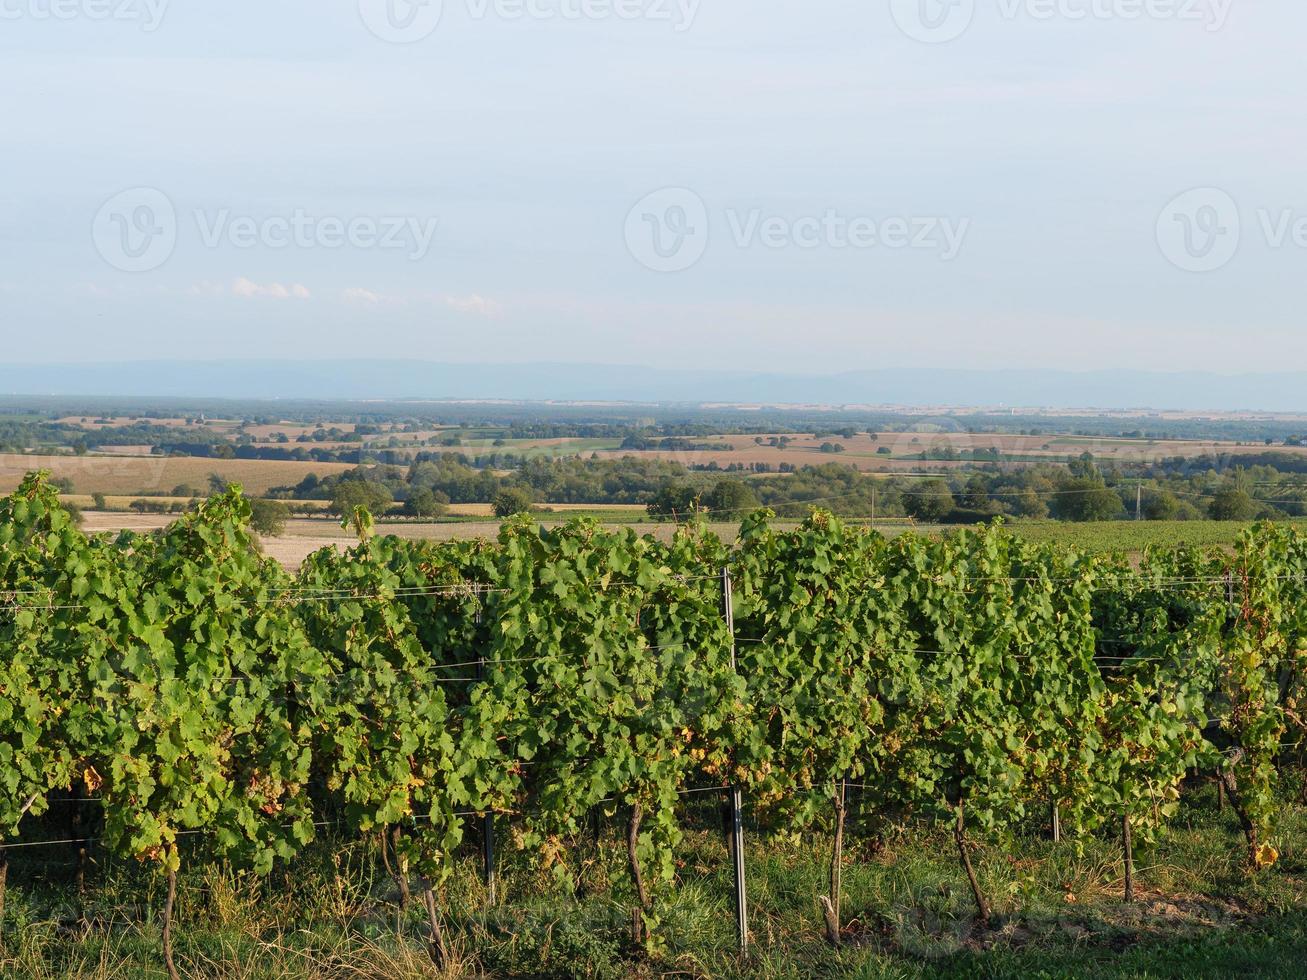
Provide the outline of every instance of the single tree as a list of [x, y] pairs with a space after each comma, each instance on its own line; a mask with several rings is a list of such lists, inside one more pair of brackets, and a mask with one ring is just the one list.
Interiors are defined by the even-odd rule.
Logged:
[[930, 523], [938, 522], [955, 509], [955, 501], [946, 482], [938, 479], [925, 481], [916, 491], [904, 495], [904, 506], [910, 516], [919, 521]]
[[699, 508], [698, 493], [690, 486], [669, 484], [661, 489], [647, 506], [650, 518], [663, 521], [682, 520], [694, 514]]
[[442, 517], [447, 513], [449, 500], [445, 494], [436, 492], [427, 488], [418, 488], [410, 493], [404, 504], [403, 513], [409, 517], [430, 519]]
[[1081, 522], [1105, 521], [1118, 519], [1124, 515], [1124, 505], [1117, 493], [1106, 486], [1101, 476], [1079, 476], [1063, 481], [1058, 487], [1051, 502], [1051, 508], [1054, 516], [1061, 520]]
[[530, 512], [533, 506], [533, 499], [531, 493], [523, 487], [509, 487], [496, 494], [493, 503], [494, 513], [496, 517], [501, 519], [524, 513]]
[[1250, 521], [1256, 517], [1258, 509], [1257, 503], [1245, 490], [1234, 488], [1220, 490], [1213, 498], [1209, 507], [1209, 515], [1213, 520], [1226, 521]]
[[708, 494], [705, 502], [714, 516], [726, 519], [739, 519], [749, 512], [758, 508], [759, 502], [752, 489], [741, 480], [721, 480]]
[[384, 511], [394, 499], [389, 490], [382, 484], [365, 480], [352, 479], [342, 481], [336, 486], [332, 499], [332, 511], [340, 515], [352, 514], [357, 507], [363, 507], [374, 513]]
[[281, 501], [264, 499], [250, 499], [251, 514], [250, 527], [260, 535], [275, 537], [283, 533], [290, 515], [289, 507]]

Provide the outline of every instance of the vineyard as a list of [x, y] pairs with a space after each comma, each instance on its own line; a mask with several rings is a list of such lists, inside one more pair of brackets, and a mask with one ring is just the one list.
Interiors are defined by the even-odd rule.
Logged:
[[574, 892], [582, 868], [578, 841], [609, 841], [621, 853], [610, 894], [624, 910], [629, 956], [657, 961], [684, 925], [668, 912], [680, 884], [688, 823], [707, 806], [728, 856], [736, 943], [745, 958], [755, 937], [747, 857], [756, 835], [820, 837], [828, 862], [817, 903], [831, 947], [850, 939], [843, 890], [849, 834], [868, 842], [906, 831], [947, 840], [978, 924], [997, 918], [975, 858], [1035, 819], [1071, 854], [1105, 838], [1120, 852], [1124, 903], [1140, 888], [1132, 850], [1167, 835], [1185, 794], [1214, 780], [1242, 833], [1216, 845], [1236, 849], [1248, 876], [1275, 876], [1284, 842], [1282, 798], [1299, 779], [1307, 733], [1307, 535], [1259, 524], [1228, 550], [1150, 549], [1139, 562], [1020, 540], [998, 523], [931, 539], [908, 533], [890, 540], [817, 511], [799, 527], [776, 528], [765, 510], [747, 518], [732, 544], [693, 524], [667, 542], [583, 520], [546, 530], [523, 518], [505, 524], [497, 541], [417, 541], [377, 535], [365, 510], [351, 516], [357, 547], [314, 553], [295, 576], [260, 555], [240, 489], [212, 498], [159, 534], [83, 535], [41, 474], [0, 502], [0, 907], [11, 851], [67, 843], [52, 812], [70, 798], [96, 810], [95, 846], [156, 873], [162, 888], [160, 955], [173, 977], [178, 871], [198, 862], [265, 879], [285, 873], [318, 838], [365, 842], [393, 876], [402, 905], [413, 902], [436, 969], [456, 958], [456, 923], [446, 893], [472, 865], [491, 904], [511, 897], [496, 871], [511, 857]]

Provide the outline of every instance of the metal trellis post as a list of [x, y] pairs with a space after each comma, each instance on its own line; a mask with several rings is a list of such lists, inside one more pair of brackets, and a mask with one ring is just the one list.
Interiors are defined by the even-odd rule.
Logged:
[[[740, 954], [747, 954], [749, 939], [747, 915], [747, 898], [744, 857], [744, 841], [742, 819], [742, 792], [738, 785], [731, 785], [730, 793], [732, 857], [735, 883], [735, 898], [737, 925], [737, 938]], [[728, 566], [722, 572], [723, 613], [731, 638], [731, 662], [733, 671], [738, 671], [733, 613], [733, 590], [730, 570]]]
[[[496, 881], [494, 839], [494, 828], [495, 820], [493, 812], [487, 812], [482, 817], [483, 828], [483, 875], [489, 904], [493, 906], [496, 902]], [[478, 587], [478, 608], [474, 617], [475, 625], [479, 628], [482, 623], [482, 615], [480, 607], [480, 591]], [[479, 659], [477, 667], [478, 682], [484, 678], [485, 659]]]

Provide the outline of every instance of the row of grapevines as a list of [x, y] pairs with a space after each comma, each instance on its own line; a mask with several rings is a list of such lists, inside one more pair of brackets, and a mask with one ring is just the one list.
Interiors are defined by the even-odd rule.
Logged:
[[312, 836], [307, 731], [296, 715], [291, 679], [313, 670], [319, 654], [307, 641], [293, 612], [279, 602], [289, 576], [257, 555], [248, 532], [249, 508], [237, 490], [211, 500], [160, 535], [88, 539], [75, 529], [43, 475], [30, 476], [0, 508], [0, 585], [9, 597], [0, 625], [6, 643], [0, 699], [0, 739], [10, 760], [3, 802], [6, 831], [13, 834], [23, 814], [41, 809], [48, 791], [77, 785], [104, 801], [106, 844], [119, 853], [155, 864], [169, 879], [164, 950], [172, 970], [169, 923], [181, 837], [200, 833], [207, 848], [265, 873], [276, 858], [287, 858]]
[[[498, 542], [420, 542], [374, 536], [366, 513], [352, 515], [358, 546], [311, 555], [295, 579], [259, 554], [239, 489], [213, 499], [160, 534], [86, 537], [73, 524], [40, 474], [0, 503], [0, 763], [0, 830], [11, 839], [55, 790], [77, 783], [104, 801], [108, 846], [159, 866], [173, 887], [185, 837], [259, 874], [292, 857], [324, 822], [378, 838], [401, 883], [421, 877], [436, 958], [446, 955], [436, 897], [473, 820], [498, 812], [512, 818], [512, 839], [565, 882], [575, 881], [572, 841], [597, 811], [622, 819], [627, 833], [625, 891], [637, 940], [658, 941], [659, 898], [673, 882], [685, 791], [739, 785], [762, 820], [787, 831], [834, 828], [827, 929], [838, 942], [841, 853], [849, 784], [861, 788], [860, 816], [874, 826], [922, 817], [950, 830], [982, 917], [990, 910], [970, 863], [975, 838], [999, 835], [1050, 805], [1079, 833], [1119, 819], [1126, 839], [1162, 830], [1193, 767], [1217, 767], [1244, 824], [1254, 861], [1272, 862], [1274, 799], [1286, 741], [1307, 739], [1301, 704], [1307, 664], [1307, 544], [1295, 533], [1264, 526], [1245, 535], [1232, 555], [1178, 549], [1149, 553], [1141, 565], [1023, 542], [996, 525], [929, 540], [907, 535], [891, 541], [818, 512], [798, 527], [777, 529], [765, 511], [746, 520], [736, 548], [692, 525], [667, 542], [582, 521], [547, 530], [522, 519], [505, 525]], [[723, 568], [734, 583], [735, 632], [723, 617]]]

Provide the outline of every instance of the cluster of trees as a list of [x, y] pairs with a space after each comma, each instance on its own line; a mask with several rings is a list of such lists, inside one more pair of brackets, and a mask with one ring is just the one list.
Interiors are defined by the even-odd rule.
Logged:
[[750, 472], [745, 468], [690, 469], [674, 461], [629, 457], [519, 460], [513, 469], [480, 468], [458, 454], [425, 454], [407, 466], [366, 465], [324, 479], [311, 475], [295, 486], [276, 489], [272, 495], [288, 499], [332, 501], [335, 513], [348, 513], [353, 507], [418, 517], [440, 517], [449, 503], [498, 503], [505, 493], [533, 504], [625, 504], [645, 507], [655, 519], [671, 519], [702, 510], [735, 517], [761, 503], [788, 517], [803, 517], [815, 505], [846, 517], [909, 517], [925, 523], [977, 523], [997, 516], [1074, 521], [1107, 521], [1139, 516], [1147, 520], [1211, 519], [1241, 521], [1307, 515], [1307, 487], [1292, 475], [1263, 468], [1187, 476], [1140, 477], [1111, 466], [1103, 468], [1088, 454], [1062, 465], [1044, 464], [1013, 470], [944, 471], [937, 477], [869, 475], [835, 463], [803, 467], [783, 466], [781, 473]]
[[739, 520], [760, 506], [759, 498], [749, 484], [737, 479], [724, 479], [705, 491], [683, 484], [671, 484], [662, 488], [647, 505], [647, 512], [652, 519], [659, 521], [682, 521], [706, 512], [714, 519], [727, 520]]
[[465, 457], [453, 454], [423, 455], [406, 467], [387, 465], [362, 466], [323, 479], [312, 474], [293, 487], [276, 488], [271, 494], [288, 499], [329, 500], [340, 514], [361, 503], [377, 513], [396, 507], [405, 508], [425, 490], [438, 503], [484, 503], [496, 500], [506, 490], [520, 491], [537, 503], [611, 503], [643, 506], [665, 485], [688, 472], [684, 467], [669, 461], [633, 458], [615, 459], [535, 459], [524, 461], [517, 470], [503, 471], [473, 468]]

